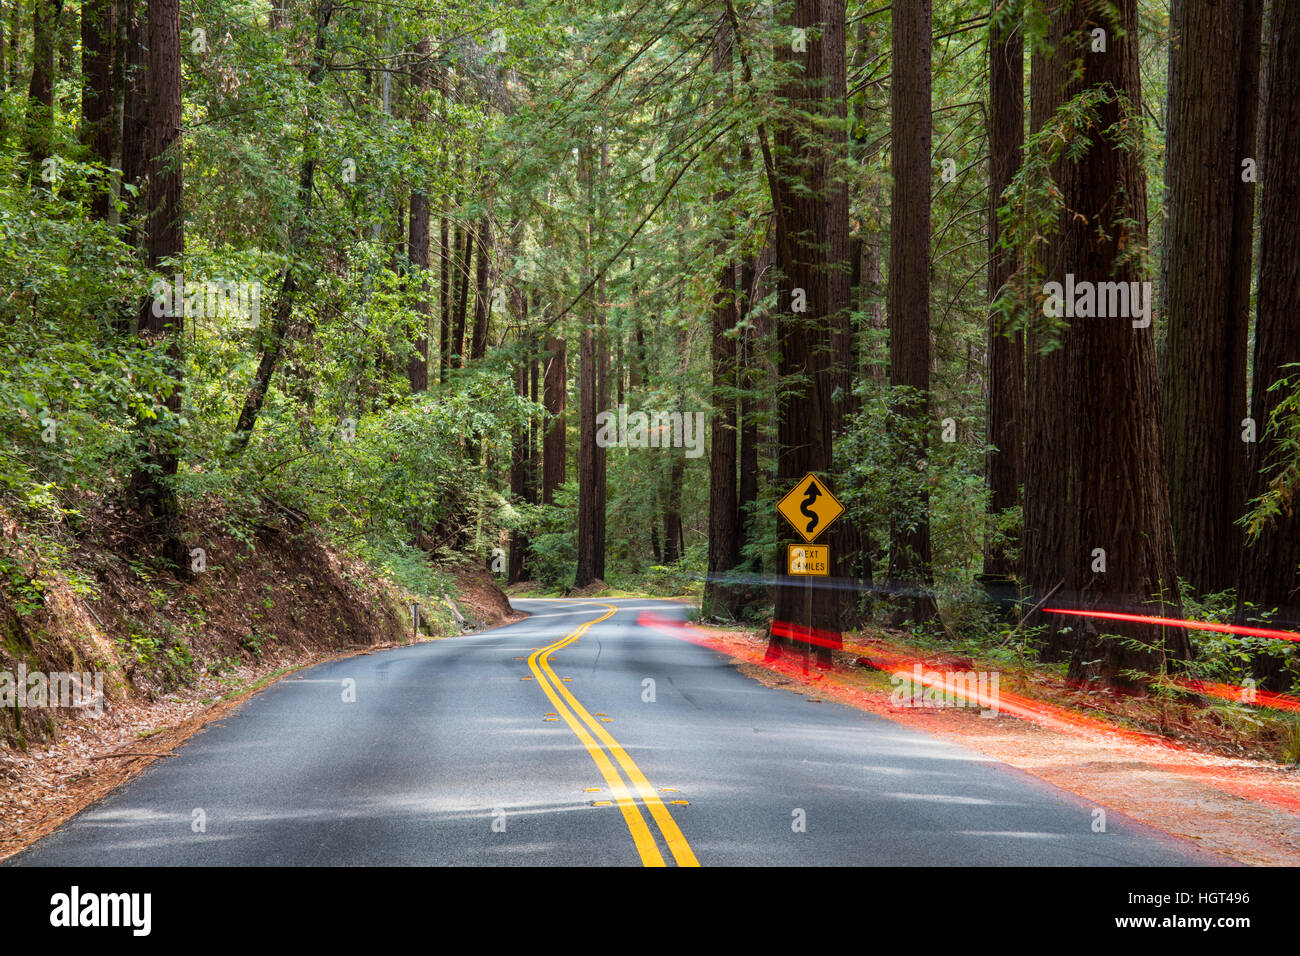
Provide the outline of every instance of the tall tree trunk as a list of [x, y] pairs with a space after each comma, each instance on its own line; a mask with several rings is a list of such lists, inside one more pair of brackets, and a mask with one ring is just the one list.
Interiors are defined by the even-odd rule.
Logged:
[[439, 325], [439, 381], [445, 383], [451, 355], [451, 305], [452, 301], [450, 260], [451, 256], [448, 219], [443, 215], [440, 219], [440, 244]]
[[23, 17], [23, 5], [21, 0], [12, 0], [9, 4], [9, 16], [7, 36], [8, 54], [7, 73], [5, 83], [6, 89], [12, 90], [17, 88], [19, 84]]
[[[604, 563], [603, 520], [598, 519], [597, 512], [603, 502], [599, 487], [603, 482], [603, 470], [598, 462], [606, 452], [598, 444], [596, 419], [602, 394], [600, 379], [600, 330], [598, 326], [599, 304], [593, 301], [593, 293], [589, 291], [583, 304], [579, 349], [579, 428], [578, 471], [579, 490], [577, 524], [577, 560], [574, 589], [585, 587], [600, 577]], [[582, 263], [582, 281], [587, 284], [593, 271], [591, 247], [594, 217], [592, 151], [589, 147], [579, 149], [579, 175], [586, 197], [586, 226], [583, 236]]]
[[[118, 5], [116, 0], [83, 0], [80, 25], [83, 55], [82, 74], [82, 139], [89, 148], [90, 158], [106, 168], [113, 163], [116, 137], [114, 71]], [[91, 214], [100, 221], [108, 220], [111, 195], [106, 185], [96, 190], [91, 206]]]
[[[820, 279], [826, 286], [825, 299], [829, 329], [827, 369], [821, 384], [832, 442], [838, 441], [859, 404], [852, 390], [858, 376], [856, 339], [851, 320], [852, 280], [848, 182], [839, 163], [847, 157], [847, 131], [844, 123], [847, 113], [846, 6], [843, 0], [822, 0], [824, 31], [820, 42], [825, 114], [834, 120], [824, 135], [830, 152], [826, 169], [826, 214], [820, 239], [824, 253]], [[828, 605], [824, 617], [831, 630], [842, 631], [855, 625], [863, 580], [871, 578], [863, 534], [853, 522], [842, 519], [830, 529], [824, 541], [830, 546], [830, 575], [834, 584], [821, 598]], [[819, 655], [829, 664], [829, 653]]]
[[460, 286], [456, 309], [455, 323], [452, 335], [452, 367], [457, 369], [465, 366], [464, 348], [470, 274], [473, 269], [474, 239], [473, 232], [466, 225], [461, 227], [462, 240], [459, 260]]
[[[114, 199], [124, 207], [120, 210], [110, 205], [109, 222], [133, 222], [138, 212], [139, 200], [126, 186], [140, 186], [143, 176], [144, 162], [146, 82], [144, 58], [146, 24], [138, 0], [120, 0], [117, 41], [119, 48], [114, 69], [121, 71], [115, 107], [119, 110], [120, 134], [120, 154], [116, 165], [122, 172], [114, 181]], [[128, 233], [128, 242], [134, 246], [139, 239], [133, 227]]]
[[489, 287], [489, 278], [492, 248], [491, 225], [486, 215], [481, 220], [479, 235], [479, 254], [476, 282], [475, 313], [470, 352], [470, 361], [478, 361], [485, 357], [491, 310], [491, 291]]
[[[608, 303], [603, 270], [597, 277], [595, 311], [597, 329], [596, 340], [597, 410], [609, 410], [610, 355], [606, 312]], [[608, 494], [607, 471], [607, 451], [603, 448], [596, 448], [594, 492], [595, 496], [594, 516], [596, 526], [595, 533], [598, 546], [595, 557], [595, 573], [597, 578], [603, 580], [606, 572], [607, 539], [607, 504]], [[607, 212], [606, 189], [608, 170], [608, 146], [602, 141], [599, 151], [599, 164], [595, 187], [592, 192], [597, 204], [595, 211], [595, 237], [602, 242], [606, 230], [605, 217]]]
[[[775, 389], [766, 388], [765, 375], [769, 374], [770, 368], [765, 360], [771, 340], [771, 317], [756, 305], [767, 297], [775, 258], [770, 240], [765, 242], [751, 266], [747, 269], [742, 282], [745, 298], [743, 302], [745, 330], [741, 339], [742, 356], [738, 362], [744, 388], [740, 402], [739, 464], [740, 470], [738, 505], [742, 515], [741, 528], [741, 548], [755, 537], [753, 509], [759, 497], [760, 448], [770, 433], [770, 428], [760, 428], [759, 421], [770, 418], [771, 402], [769, 396], [775, 394]], [[761, 571], [761, 561], [755, 554], [746, 566], [747, 571], [756, 572]]]
[[41, 183], [42, 162], [51, 154], [53, 126], [56, 38], [57, 27], [62, 10], [63, 0], [33, 0], [32, 12], [33, 32], [33, 64], [25, 120], [25, 145], [34, 180]]
[[[577, 530], [577, 561], [574, 589], [587, 586], [597, 579], [597, 553], [601, 547], [595, 513], [597, 499], [595, 487], [597, 478], [596, 459], [605, 450], [596, 444], [597, 384], [597, 354], [596, 335], [590, 324], [584, 321], [579, 344], [579, 418]], [[584, 318], [590, 318], [588, 308], [584, 313]]]
[[[735, 618], [738, 614], [741, 591], [724, 580], [739, 563], [739, 557], [736, 385], [736, 340], [732, 335], [736, 322], [735, 264], [727, 261], [722, 268], [714, 298], [711, 324], [712, 404], [709, 492], [709, 524], [707, 574], [703, 597], [703, 611], [710, 617]], [[717, 197], [720, 204], [726, 200], [725, 195]], [[720, 251], [727, 241], [719, 240]]]
[[[1050, 606], [1077, 610], [1150, 608], [1150, 615], [1180, 615], [1163, 457], [1163, 438], [1152, 326], [1135, 327], [1132, 314], [1106, 317], [1068, 318], [1056, 351], [1043, 355], [1044, 334], [1035, 334], [1027, 343], [1029, 423], [1026, 463], [1025, 565], [1033, 594], [1040, 599], [1059, 586]], [[1048, 37], [1056, 56], [1034, 55], [1031, 123], [1037, 130], [1053, 116], [1058, 107], [1080, 93], [1098, 89], [1118, 94], [1097, 104], [1098, 121], [1075, 134], [1089, 139], [1078, 155], [1063, 155], [1052, 172], [1064, 206], [1044, 255], [1047, 281], [1065, 285], [1067, 272], [1083, 283], [1143, 281], [1140, 265], [1120, 252], [1145, 249], [1147, 217], [1141, 159], [1114, 131], [1137, 122], [1141, 116], [1137, 0], [1103, 3], [1091, 0], [1064, 5], [1050, 20]], [[1185, 630], [1147, 625], [1044, 614], [1054, 631], [1048, 650], [1070, 650], [1073, 679], [1099, 678], [1123, 686], [1128, 668], [1151, 673], [1192, 656]], [[1106, 51], [1095, 50], [1094, 30], [1105, 30]]]
[[896, 617], [920, 622], [938, 617], [932, 589], [928, 485], [922, 476], [927, 466], [931, 353], [930, 340], [931, 65], [931, 0], [895, 5], [892, 10], [893, 64], [891, 87], [891, 128], [893, 179], [891, 202], [891, 248], [889, 281], [890, 385], [909, 389], [893, 416], [907, 483], [900, 496], [906, 511], [892, 515], [888, 576], [890, 584], [904, 595], [896, 606]]
[[[998, 211], [1003, 193], [1020, 167], [1024, 135], [1023, 33], [1019, 16], [1020, 0], [993, 0], [988, 42], [990, 81], [989, 112], [988, 295], [991, 305], [1015, 271], [1015, 256], [997, 247], [1000, 236]], [[995, 312], [990, 314], [987, 344], [987, 406], [988, 410], [986, 472], [990, 495], [988, 509], [992, 516], [1020, 506], [1024, 453], [1024, 330], [1000, 328]], [[991, 596], [1004, 600], [1017, 596], [1014, 585], [1018, 568], [1010, 553], [1017, 543], [1013, 535], [1002, 545], [995, 544], [990, 536], [984, 547], [984, 583]]]
[[[531, 503], [529, 474], [531, 462], [531, 423], [515, 429], [513, 434], [510, 485], [511, 494], [516, 500]], [[533, 349], [531, 338], [522, 330], [526, 325], [527, 296], [522, 298], [521, 340], [522, 354], [514, 367], [516, 394], [522, 398], [529, 398], [529, 374], [532, 367], [531, 356]], [[520, 530], [512, 530], [510, 537], [510, 548], [506, 582], [513, 584], [525, 579], [527, 575], [527, 552], [526, 537]]]
[[[415, 279], [419, 291], [415, 306], [423, 321], [414, 344], [414, 355], [408, 360], [408, 379], [412, 392], [419, 392], [428, 389], [428, 370], [429, 324], [430, 306], [428, 296], [428, 273], [430, 262], [430, 219], [428, 198], [422, 191], [413, 189], [410, 196], [409, 237], [408, 247], [411, 267], [416, 274]], [[431, 50], [431, 40], [424, 36], [417, 43], [415, 49], [416, 57], [415, 74], [417, 97], [414, 120], [417, 125], [428, 122], [428, 109], [422, 97], [430, 89], [428, 60]]]
[[[778, 413], [778, 485], [782, 495], [808, 471], [827, 475], [831, 466], [833, 412], [827, 393], [832, 324], [839, 305], [828, 300], [833, 286], [826, 276], [838, 202], [828, 191], [828, 150], [815, 125], [794, 118], [798, 112], [834, 116], [840, 107], [828, 100], [829, 69], [844, 53], [826, 52], [828, 44], [843, 43], [843, 32], [822, 29], [828, 18], [824, 0], [795, 0], [789, 27], [807, 31], [801, 50], [794, 43], [777, 46], [776, 58], [787, 69], [795, 67], [777, 95], [790, 112], [776, 125], [774, 159], [769, 178], [776, 221], [776, 246], [783, 284], [779, 297], [777, 328], [780, 378], [792, 384], [782, 390]], [[815, 598], [810, 582], [785, 575], [786, 554], [778, 555], [778, 580], [768, 654], [778, 655], [793, 642], [783, 634], [790, 625], [823, 629], [837, 628], [835, 602]]]
[[669, 449], [670, 461], [663, 500], [663, 530], [664, 534], [663, 555], [663, 564], [670, 565], [679, 561], [683, 557], [684, 543], [682, 510], [685, 458], [681, 449]]
[[[1296, 455], [1267, 424], [1289, 390], [1272, 386], [1287, 377], [1295, 384], [1300, 354], [1300, 191], [1300, 126], [1295, 117], [1296, 104], [1300, 102], [1300, 6], [1284, 0], [1273, 0], [1269, 29], [1266, 128], [1262, 167], [1264, 171], [1260, 221], [1261, 242], [1251, 412], [1259, 432], [1249, 468], [1250, 497], [1262, 495], [1276, 471]], [[1290, 510], [1276, 516], [1244, 550], [1237, 614], [1244, 619], [1260, 618], [1269, 608], [1280, 610], [1274, 621], [1293, 628], [1300, 624], [1300, 512], [1293, 504]]]
[[1166, 437], [1165, 455], [1178, 571], [1198, 594], [1216, 593], [1234, 586], [1240, 562], [1241, 530], [1235, 523], [1244, 511], [1247, 445], [1241, 441], [1242, 419], [1247, 413], [1247, 361], [1255, 185], [1242, 179], [1241, 159], [1255, 154], [1262, 0], [1243, 0], [1233, 5], [1192, 0], [1173, 0], [1166, 166], [1167, 219], [1164, 245], [1164, 295], [1168, 334], [1164, 382]]
[[[148, 214], [145, 227], [147, 259], [150, 269], [183, 272], [180, 261], [184, 251], [183, 167], [180, 154], [182, 109], [180, 54], [180, 13], [178, 0], [148, 0], [148, 95], [146, 199]], [[168, 480], [178, 471], [179, 448], [173, 437], [150, 437], [144, 459], [130, 483], [140, 512], [163, 539], [166, 554], [181, 574], [187, 573], [186, 552], [179, 538], [177, 504]], [[179, 294], [170, 315], [158, 315], [152, 299], [146, 296], [141, 306], [140, 332], [151, 343], [167, 342], [167, 355], [174, 364], [176, 380], [162, 402], [172, 414], [181, 412], [181, 360], [180, 343], [184, 325], [184, 301]]]
[[567, 379], [565, 342], [559, 338], [548, 337], [545, 343], [546, 360], [543, 378], [543, 404], [547, 414], [547, 421], [543, 435], [543, 462], [541, 502], [548, 505], [553, 504], [555, 492], [565, 481], [567, 465], [566, 458], [566, 427]]

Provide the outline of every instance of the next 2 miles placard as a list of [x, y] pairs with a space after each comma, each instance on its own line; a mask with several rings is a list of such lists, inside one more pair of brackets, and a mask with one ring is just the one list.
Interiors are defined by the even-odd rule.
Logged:
[[829, 576], [829, 545], [788, 545], [787, 558], [787, 573], [791, 575], [806, 575]]

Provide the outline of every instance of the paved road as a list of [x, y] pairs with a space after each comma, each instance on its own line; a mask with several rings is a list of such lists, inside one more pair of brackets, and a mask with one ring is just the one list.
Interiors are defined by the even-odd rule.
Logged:
[[715, 652], [636, 624], [641, 611], [682, 618], [684, 607], [667, 602], [516, 601], [531, 618], [479, 635], [395, 649], [312, 667], [265, 690], [9, 864], [14, 865], [655, 865], [1004, 865], [1169, 865], [1224, 862], [1108, 810], [1106, 833], [1093, 833], [1093, 805], [991, 759], [867, 713], [761, 685], [743, 676]]

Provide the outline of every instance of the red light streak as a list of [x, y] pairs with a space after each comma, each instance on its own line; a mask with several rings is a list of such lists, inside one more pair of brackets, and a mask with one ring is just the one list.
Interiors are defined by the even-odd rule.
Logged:
[[1049, 613], [1123, 621], [1181, 627], [1189, 629], [1220, 632], [1300, 642], [1300, 633], [1295, 632], [1239, 625], [1192, 621], [1179, 619], [1114, 612], [1077, 610], [1060, 608], [1044, 608], [1044, 613]]
[[[1001, 689], [996, 702], [997, 711], [1051, 730], [1131, 748], [1151, 765], [1220, 790], [1300, 814], [1300, 799], [1273, 786], [1234, 777], [1230, 768], [1214, 766], [1213, 759], [1156, 734], [1126, 729], [1106, 720]], [[812, 676], [786, 659], [766, 660], [763, 654], [720, 641], [703, 628], [644, 612], [638, 617], [638, 624], [783, 675], [818, 690], [821, 695], [889, 717], [900, 714], [899, 707], [885, 706], [879, 695], [838, 681], [832, 672], [819, 668]], [[938, 665], [878, 647], [844, 641], [844, 649], [859, 656], [858, 663], [910, 679], [915, 663], [938, 670]], [[772, 634], [820, 643], [836, 632], [818, 632], [800, 625], [773, 621]], [[1178, 682], [1190, 690], [1239, 701], [1242, 688], [1186, 679]], [[1300, 699], [1256, 689], [1256, 705], [1300, 712]]]

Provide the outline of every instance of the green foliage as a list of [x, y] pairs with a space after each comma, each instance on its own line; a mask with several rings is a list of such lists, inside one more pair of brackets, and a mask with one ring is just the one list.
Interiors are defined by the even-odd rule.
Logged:
[[[1300, 487], [1300, 371], [1289, 375], [1268, 387], [1270, 391], [1278, 390], [1283, 394], [1272, 413], [1266, 430], [1273, 440], [1273, 460], [1265, 466], [1271, 468], [1265, 492], [1252, 503], [1250, 511], [1241, 519], [1248, 541], [1253, 543], [1270, 523], [1283, 514], [1290, 514]], [[1283, 367], [1300, 369], [1298, 365], [1292, 364]]]
[[[1265, 666], [1277, 668], [1284, 677], [1285, 684], [1300, 691], [1300, 656], [1294, 643], [1274, 639], [1215, 631], [1191, 630], [1190, 635], [1196, 656], [1191, 662], [1182, 662], [1188, 673], [1201, 679], [1241, 686], [1260, 677], [1261, 663], [1270, 662]], [[1213, 623], [1235, 623], [1237, 596], [1234, 590], [1198, 597], [1183, 581], [1182, 602], [1184, 616], [1188, 619]], [[1246, 609], [1253, 620], [1266, 622], [1273, 613], [1247, 604]]]

